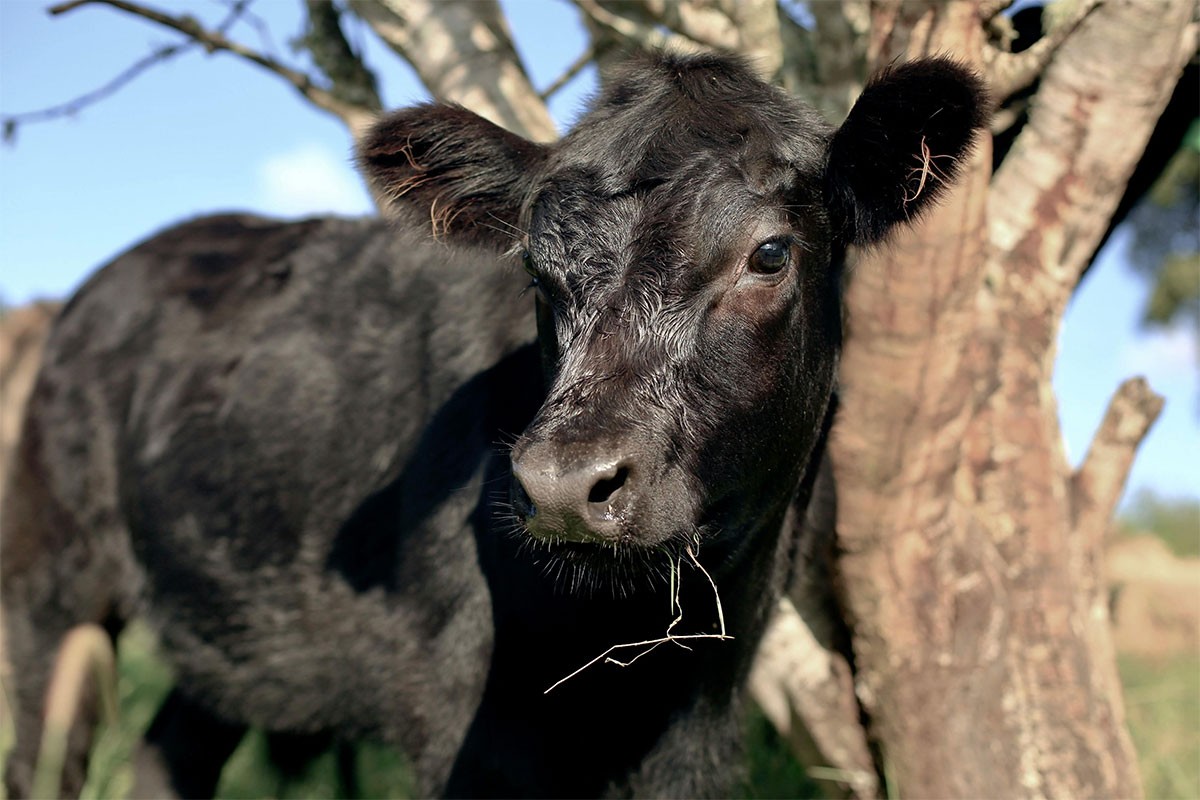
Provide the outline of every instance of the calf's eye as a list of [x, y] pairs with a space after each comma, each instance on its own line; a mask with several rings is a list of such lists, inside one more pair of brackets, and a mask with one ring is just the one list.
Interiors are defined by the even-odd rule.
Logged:
[[531, 254], [527, 249], [522, 252], [522, 261], [524, 270], [532, 277], [532, 286], [537, 286], [539, 277], [538, 273]]
[[761, 244], [754, 252], [749, 259], [748, 266], [751, 271], [762, 274], [775, 274], [785, 268], [790, 262], [790, 248], [787, 241], [773, 240]]

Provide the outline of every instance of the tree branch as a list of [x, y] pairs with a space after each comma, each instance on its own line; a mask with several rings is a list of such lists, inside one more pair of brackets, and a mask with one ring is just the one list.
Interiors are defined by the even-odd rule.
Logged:
[[1020, 53], [1011, 53], [986, 43], [983, 50], [984, 69], [995, 105], [999, 105], [1010, 96], [1032, 84], [1041, 74], [1059, 48], [1093, 10], [1099, 6], [1102, 0], [1085, 0], [1078, 2], [1069, 17], [1060, 21], [1032, 46]]
[[711, 49], [712, 45], [678, 33], [664, 33], [653, 26], [643, 24], [611, 11], [604, 7], [594, 0], [572, 0], [573, 4], [594, 23], [642, 49], [662, 49], [680, 53], [700, 52]]
[[854, 101], [861, 92], [866, 76], [866, 47], [869, 24], [869, 9], [860, 0], [844, 0], [840, 3], [821, 2], [810, 5], [816, 25], [813, 37], [814, 76], [810, 85], [802, 87], [804, 92], [831, 121], [839, 122], [845, 118]]
[[557, 131], [544, 102], [535, 90], [517, 53], [503, 13], [496, 0], [351, 0], [351, 7], [393, 51], [409, 62], [432, 95], [440, 99], [458, 103], [509, 130], [537, 141], [551, 141], [557, 137]]
[[232, 40], [219, 31], [206, 30], [195, 18], [188, 16], [174, 16], [125, 0], [72, 0], [49, 8], [50, 13], [56, 15], [63, 14], [85, 5], [105, 5], [147, 20], [182, 33], [211, 53], [221, 51], [232, 53], [259, 66], [287, 82], [312, 104], [336, 116], [344, 122], [355, 136], [376, 118], [372, 109], [343, 101], [327, 90], [315, 84], [310, 76]]
[[346, 39], [341, 26], [341, 9], [329, 0], [306, 0], [306, 8], [308, 17], [306, 33], [295, 43], [310, 53], [316, 65], [329, 81], [331, 93], [342, 101], [377, 111], [382, 107], [377, 87], [377, 79], [374, 73], [365, 66], [359, 54], [355, 52]]
[[779, 9], [775, 0], [687, 0], [650, 0], [638, 6], [598, 0], [572, 0], [592, 25], [640, 49], [662, 49], [683, 53], [711, 50], [742, 53], [765, 80], [777, 80], [784, 61]]
[[1125, 380], [1116, 391], [1083, 461], [1071, 479], [1073, 529], [1097, 546], [1106, 534], [1108, 524], [1120, 498], [1138, 447], [1163, 408], [1164, 400], [1151, 389], [1143, 377]]
[[547, 101], [572, 80], [584, 69], [601, 55], [606, 46], [602, 43], [592, 42], [584, 51], [563, 73], [548, 86], [540, 92], [539, 96], [543, 102]]
[[773, 2], [773, 0], [694, 0], [645, 0], [638, 8], [615, 0], [598, 0], [613, 14], [619, 8], [626, 19], [631, 19], [630, 14], [639, 10], [644, 17], [643, 27], [665, 27], [706, 48], [723, 50], [732, 52], [740, 50], [739, 14], [745, 10], [753, 13], [764, 2]]
[[764, 79], [770, 81], [777, 80], [783, 65], [784, 60], [780, 13], [776, 0], [726, 0], [726, 15], [735, 27], [737, 41], [737, 50], [746, 56]]
[[[197, 46], [196, 41], [181, 44], [169, 45], [158, 48], [128, 67], [107, 83], [98, 88], [63, 103], [29, 112], [7, 115], [0, 117], [4, 141], [9, 142], [15, 137], [18, 125], [52, 120], [65, 116], [73, 116], [89, 106], [114, 94], [149, 68]], [[245, 15], [250, 0], [237, 0], [231, 4], [229, 13], [216, 29], [224, 34], [237, 21]], [[52, 8], [50, 13], [61, 13]], [[70, 9], [59, 7], [64, 11]]]
[[[248, 11], [248, 6], [255, 0], [236, 0], [236, 4], [243, 7], [237, 19], [253, 28], [265, 53], [278, 60], [278, 51], [272, 38], [269, 26], [261, 17]], [[222, 33], [228, 33], [228, 27], [223, 24], [216, 29]]]
[[1007, 305], [1041, 334], [1028, 342], [1048, 354], [1053, 346], [1054, 324], [1106, 229], [1124, 186], [1137, 162], [1185, 64], [1194, 51], [1188, 35], [1194, 4], [1191, 0], [1134, 0], [1100, 4], [1079, 23], [1046, 68], [1027, 124], [993, 178], [988, 211], [989, 273], [997, 277], [999, 289], [1020, 299]]
[[199, 45], [195, 41], [181, 44], [160, 47], [128, 67], [107, 83], [98, 88], [63, 103], [37, 110], [1, 116], [0, 124], [3, 128], [3, 138], [6, 143], [12, 141], [20, 125], [46, 121], [77, 114], [89, 106], [114, 94], [152, 66], [169, 59]]
[[759, 707], [793, 749], [805, 755], [805, 768], [822, 763], [829, 766], [829, 779], [849, 788], [853, 797], [866, 799], [878, 796], [878, 780], [859, 714], [850, 667], [842, 656], [823, 647], [788, 598], [781, 598], [756, 655], [749, 682], [750, 691]]

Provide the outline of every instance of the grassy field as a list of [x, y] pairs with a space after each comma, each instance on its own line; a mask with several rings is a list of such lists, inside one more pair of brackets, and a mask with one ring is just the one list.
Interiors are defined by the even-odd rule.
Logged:
[[[1144, 658], [1122, 655], [1117, 661], [1125, 693], [1128, 723], [1138, 754], [1147, 798], [1200, 798], [1200, 652], [1183, 652], [1159, 658]], [[1193, 500], [1164, 498], [1148, 491], [1137, 495], [1118, 523], [1117, 529], [1124, 535], [1156, 534], [1177, 557], [1200, 557], [1200, 504]]]
[[1167, 798], [1191, 799], [1200, 798], [1200, 654], [1192, 653], [1154, 661], [1129, 657], [1118, 658], [1125, 694], [1128, 723], [1139, 757], [1146, 797], [1152, 800]]

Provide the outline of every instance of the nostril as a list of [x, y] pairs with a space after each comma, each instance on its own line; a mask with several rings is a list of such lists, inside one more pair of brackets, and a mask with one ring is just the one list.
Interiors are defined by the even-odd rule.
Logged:
[[537, 506], [532, 500], [519, 477], [514, 474], [511, 489], [511, 500], [515, 513], [521, 517], [527, 519], [533, 518], [537, 513]]
[[629, 468], [621, 465], [612, 476], [599, 479], [594, 485], [588, 495], [588, 502], [592, 504], [605, 504], [611, 501], [612, 497], [624, 486], [629, 475]]

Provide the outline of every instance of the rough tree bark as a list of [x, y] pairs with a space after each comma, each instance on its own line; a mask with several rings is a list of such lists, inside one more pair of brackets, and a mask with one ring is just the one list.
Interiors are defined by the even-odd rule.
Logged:
[[[841, 589], [853, 633], [857, 688], [888, 777], [904, 797], [1134, 797], [1142, 794], [1135, 758], [1126, 730], [1108, 626], [1099, 545], [1137, 443], [1161, 404], [1141, 383], [1120, 390], [1091, 456], [1074, 475], [1065, 458], [1051, 383], [1055, 337], [1067, 301], [1099, 239], [1184, 63], [1194, 49], [1193, 0], [1125, 0], [1099, 5], [1050, 58], [1028, 125], [993, 179], [988, 142], [983, 141], [954, 196], [910, 234], [857, 266], [848, 296], [849, 333], [842, 366], [842, 409], [831, 442], [838, 492]], [[982, 34], [975, 2], [927, 3], [874, 2], [868, 56], [874, 67], [902, 58], [947, 51], [982, 66]]]

